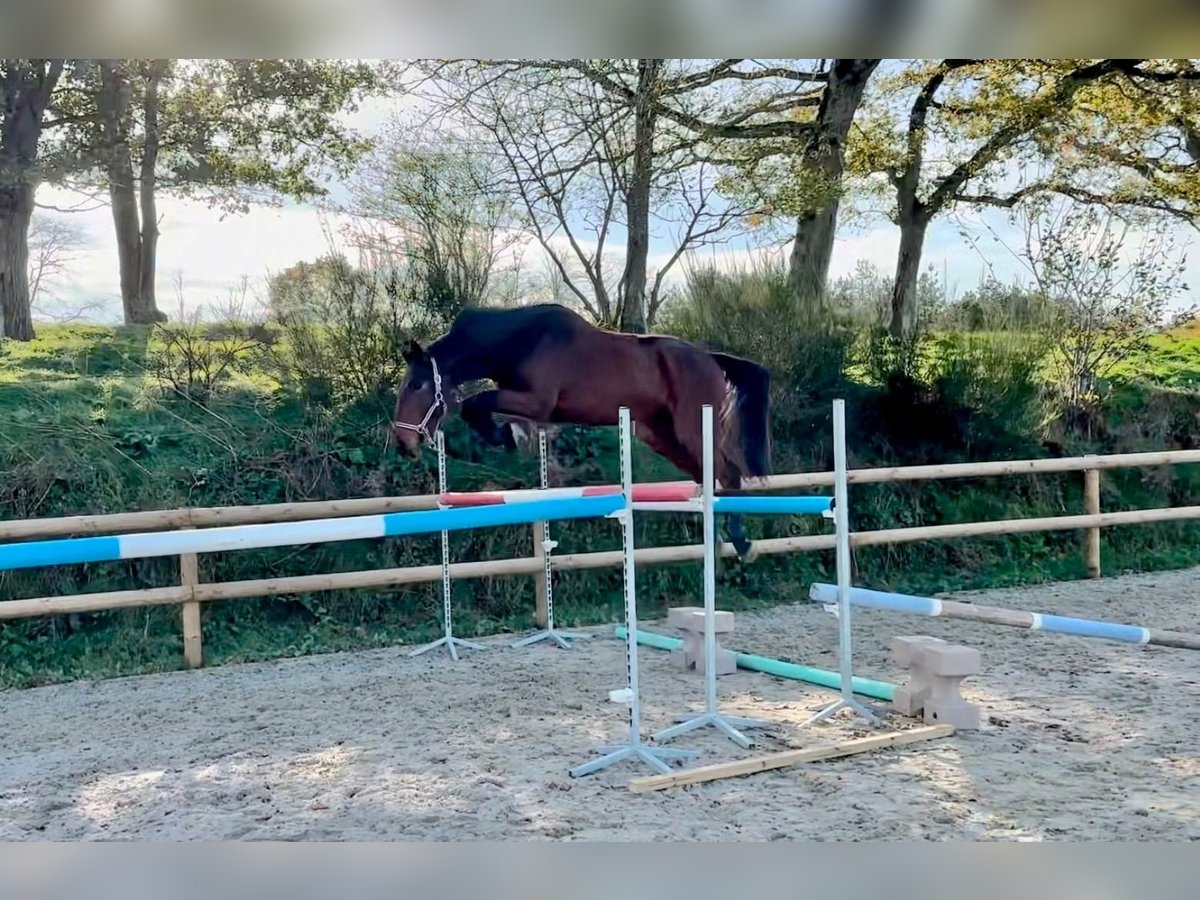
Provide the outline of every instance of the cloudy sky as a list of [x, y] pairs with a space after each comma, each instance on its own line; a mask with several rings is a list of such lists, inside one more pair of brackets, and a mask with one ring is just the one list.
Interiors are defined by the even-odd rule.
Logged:
[[[224, 305], [246, 278], [261, 298], [268, 277], [300, 260], [311, 260], [329, 251], [331, 238], [336, 242], [342, 217], [308, 204], [289, 202], [281, 206], [257, 207], [246, 214], [223, 214], [201, 202], [159, 197], [161, 219], [157, 287], [160, 308], [174, 319], [183, 311]], [[68, 270], [48, 288], [43, 307], [57, 314], [88, 308], [84, 319], [119, 322], [120, 308], [115, 240], [110, 208], [92, 203], [82, 211], [65, 213], [43, 210], [39, 215], [63, 218], [82, 230], [84, 245], [74, 256]], [[1022, 276], [1021, 265], [1003, 245], [994, 241], [985, 223], [1015, 247], [1020, 239], [1000, 212], [972, 213], [935, 221], [928, 234], [922, 266], [932, 268], [951, 296], [971, 290], [991, 271], [1004, 280]], [[832, 259], [831, 277], [849, 274], [862, 259], [888, 274], [894, 267], [899, 232], [880, 215], [867, 215], [841, 228]], [[354, 127], [375, 134], [393, 118], [398, 107], [377, 99], [366, 104], [350, 118]], [[59, 208], [78, 207], [82, 198], [46, 185], [38, 193], [38, 204]], [[726, 260], [745, 261], [751, 252], [745, 240], [702, 252], [702, 259], [713, 253]], [[674, 249], [660, 241], [651, 244], [651, 265]], [[1189, 283], [1200, 283], [1200, 263], [1188, 260]], [[526, 256], [526, 263], [539, 266], [536, 249]], [[961, 233], [965, 226], [973, 240], [965, 240]]]

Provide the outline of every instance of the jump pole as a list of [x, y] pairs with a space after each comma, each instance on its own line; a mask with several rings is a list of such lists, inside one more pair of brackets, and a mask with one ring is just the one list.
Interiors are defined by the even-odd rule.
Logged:
[[[701, 499], [704, 550], [703, 571], [703, 587], [705, 622], [705, 711], [697, 716], [684, 715], [680, 723], [659, 732], [652, 737], [656, 741], [665, 741], [703, 727], [712, 726], [744, 749], [750, 748], [754, 743], [737, 728], [752, 728], [767, 725], [763, 721], [741, 717], [726, 717], [719, 711], [717, 692], [715, 615], [716, 563], [715, 545], [716, 541], [714, 490], [713, 430], [713, 407], [707, 403], [702, 409], [703, 459], [703, 479]], [[629, 639], [636, 643], [636, 630], [630, 626]]]
[[[553, 580], [551, 555], [558, 543], [551, 538], [549, 523], [542, 523], [542, 547], [544, 563], [543, 579], [546, 611], [546, 628], [515, 642], [510, 646], [518, 648], [549, 640], [553, 642], [563, 649], [571, 649], [570, 641], [590, 638], [587, 634], [557, 630], [554, 625]], [[548, 476], [548, 449], [545, 429], [538, 429], [540, 484], [543, 493], [549, 489]]]
[[[448, 532], [444, 530], [440, 531], [441, 542], [442, 592], [443, 605], [442, 614], [443, 636], [436, 640], [412, 651], [407, 655], [414, 657], [444, 645], [454, 662], [459, 659], [456, 647], [460, 646], [471, 650], [483, 650], [487, 649], [484, 645], [458, 638], [453, 635], [452, 617], [452, 591], [450, 575], [449, 545]], [[436, 433], [436, 444], [438, 464], [439, 492], [446, 493], [446, 458], [443, 433], [439, 427]]]
[[641, 740], [636, 601], [635, 549], [633, 511], [631, 428], [629, 409], [621, 406], [619, 413], [623, 506], [608, 515], [621, 522], [623, 539], [623, 591], [626, 626], [627, 687], [610, 695], [629, 704], [628, 737], [625, 743], [601, 748], [600, 756], [569, 770], [569, 776], [576, 778], [593, 773], [631, 757], [644, 762], [660, 773], [671, 772], [666, 760], [683, 760], [698, 757], [698, 751], [647, 746]]
[[[1200, 635], [1188, 633], [1094, 620], [909, 595], [855, 588], [850, 591], [850, 602], [856, 606], [886, 610], [900, 613], [971, 621], [1081, 637], [1103, 639], [1124, 643], [1157, 645], [1200, 651]], [[810, 599], [826, 603], [835, 596], [837, 589], [833, 585], [817, 583], [810, 588]]]
[[432, 509], [274, 523], [219, 526], [171, 531], [25, 541], [0, 544], [0, 571], [169, 556], [187, 553], [209, 553], [369, 539], [378, 539], [554, 520], [605, 517], [623, 508], [622, 496], [604, 496], [551, 498], [514, 504], [448, 509]]

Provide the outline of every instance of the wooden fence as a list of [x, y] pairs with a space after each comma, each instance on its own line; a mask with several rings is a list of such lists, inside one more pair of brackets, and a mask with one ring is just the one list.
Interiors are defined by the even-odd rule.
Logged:
[[[1101, 576], [1100, 531], [1104, 527], [1200, 519], [1200, 505], [1103, 513], [1100, 509], [1100, 473], [1107, 469], [1200, 463], [1200, 450], [1171, 451], [977, 463], [856, 469], [848, 473], [849, 484], [862, 484], [1077, 472], [1084, 472], [1084, 514], [852, 532], [851, 547], [887, 545], [930, 540], [1066, 530], [1085, 530], [1084, 554], [1089, 577]], [[0, 601], [0, 620], [160, 605], [180, 605], [186, 666], [195, 667], [202, 663], [200, 611], [202, 603], [220, 600], [440, 581], [441, 567], [436, 565], [213, 583], [200, 583], [196, 553], [180, 556], [180, 585], [167, 587]], [[182, 529], [223, 525], [271, 523], [436, 508], [437, 495], [405, 496], [231, 507], [188, 508], [22, 520], [0, 521], [0, 541]], [[543, 574], [544, 559], [535, 557], [455, 563], [449, 567], [452, 579]], [[754, 544], [763, 555], [833, 549], [833, 534], [763, 539]], [[557, 555], [552, 558], [553, 571], [571, 571], [620, 566], [621, 550]], [[702, 559], [701, 544], [637, 549], [636, 560], [640, 566], [673, 563]], [[772, 491], [829, 486], [833, 480], [833, 472], [777, 475], [764, 480], [761, 489]], [[534, 619], [543, 627], [545, 612], [540, 603]], [[724, 544], [721, 553], [732, 557], [733, 546]]]

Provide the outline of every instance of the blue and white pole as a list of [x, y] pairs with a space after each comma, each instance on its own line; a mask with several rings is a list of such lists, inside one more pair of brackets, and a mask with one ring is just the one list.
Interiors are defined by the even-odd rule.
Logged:
[[[1105, 621], [1020, 610], [896, 593], [855, 588], [850, 591], [850, 601], [853, 605], [906, 614], [964, 620], [1072, 636], [1108, 640], [1123, 643], [1169, 646], [1184, 649], [1200, 649], [1200, 635]], [[827, 603], [837, 592], [833, 585], [817, 583], [810, 588], [810, 599]]]
[[148, 532], [123, 535], [19, 542], [0, 545], [0, 571], [61, 565], [102, 562], [195, 553], [208, 553], [410, 535], [527, 523], [534, 521], [604, 517], [622, 508], [621, 494], [582, 497], [566, 497], [490, 506], [424, 510], [290, 522], [218, 527], [169, 532]]

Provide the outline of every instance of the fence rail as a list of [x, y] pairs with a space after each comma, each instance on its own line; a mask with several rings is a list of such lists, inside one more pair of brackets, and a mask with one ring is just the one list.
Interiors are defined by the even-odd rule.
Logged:
[[[1154, 452], [976, 463], [856, 469], [849, 472], [849, 483], [860, 484], [1078, 472], [1084, 472], [1084, 514], [863, 531], [850, 534], [851, 547], [875, 546], [957, 538], [1068, 530], [1085, 530], [1084, 554], [1089, 576], [1100, 577], [1100, 528], [1200, 519], [1200, 505], [1100, 513], [1100, 472], [1109, 469], [1200, 463], [1200, 450]], [[199, 582], [196, 554], [180, 556], [180, 585], [156, 588], [0, 601], [0, 621], [49, 615], [165, 605], [181, 605], [185, 663], [190, 667], [201, 665], [200, 605], [219, 600], [434, 582], [441, 578], [441, 566], [435, 565], [212, 583]], [[0, 522], [0, 540], [77, 535], [94, 535], [226, 525], [283, 522], [436, 508], [437, 494], [231, 507], [186, 508]], [[537, 575], [544, 573], [544, 559], [535, 557], [451, 563], [451, 579]], [[833, 549], [834, 536], [824, 534], [758, 540], [754, 546], [764, 555]], [[552, 571], [575, 571], [620, 566], [621, 550], [557, 555], [551, 559]], [[701, 544], [637, 549], [638, 565], [657, 565], [700, 560], [704, 554]], [[777, 490], [831, 485], [833, 472], [777, 475], [760, 481], [758, 489]], [[722, 556], [734, 556], [733, 545], [723, 544]]]

